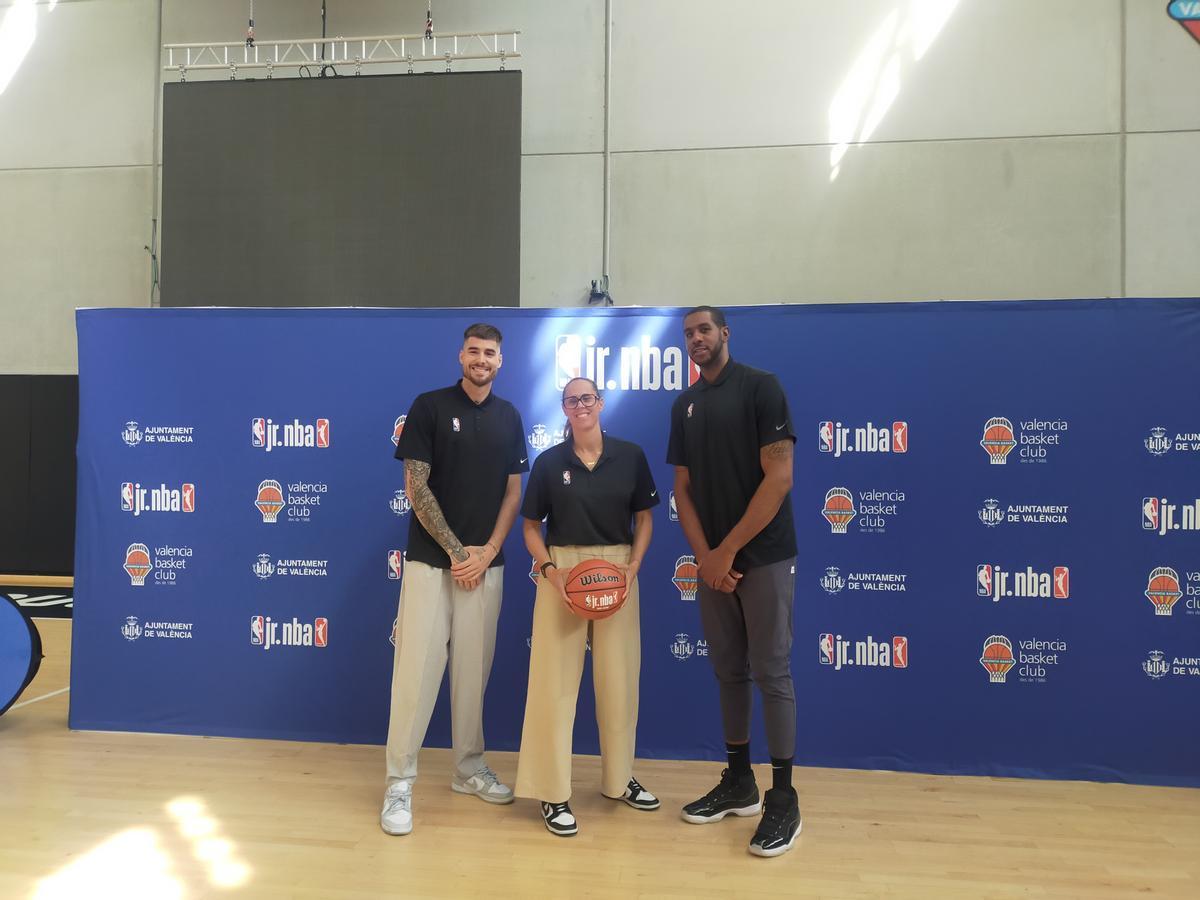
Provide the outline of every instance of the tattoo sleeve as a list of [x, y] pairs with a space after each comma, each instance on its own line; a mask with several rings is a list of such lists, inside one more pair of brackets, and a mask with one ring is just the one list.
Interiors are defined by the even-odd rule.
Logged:
[[768, 457], [777, 460], [791, 459], [793, 455], [793, 450], [794, 442], [789, 438], [763, 446], [763, 450]]
[[408, 493], [414, 513], [426, 530], [443, 549], [454, 562], [460, 562], [466, 559], [468, 555], [462, 544], [450, 528], [439, 505], [428, 484], [431, 466], [428, 462], [413, 460], [405, 460], [405, 468], [408, 479]]

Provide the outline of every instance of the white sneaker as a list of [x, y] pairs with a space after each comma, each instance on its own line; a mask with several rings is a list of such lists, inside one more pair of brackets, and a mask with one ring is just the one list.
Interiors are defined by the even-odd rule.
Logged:
[[452, 779], [451, 789], [456, 792], [474, 795], [487, 802], [495, 804], [505, 804], [512, 803], [514, 799], [513, 790], [508, 786], [500, 782], [496, 774], [487, 766], [483, 765], [472, 777], [464, 779], [458, 774]]
[[404, 780], [388, 785], [380, 818], [381, 830], [391, 835], [404, 835], [412, 832], [413, 818], [411, 810], [412, 796], [412, 784]]

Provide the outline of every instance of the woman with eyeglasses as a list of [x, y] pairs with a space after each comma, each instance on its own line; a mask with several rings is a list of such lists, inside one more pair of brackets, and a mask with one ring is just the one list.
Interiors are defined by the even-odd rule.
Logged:
[[515, 795], [539, 800], [546, 828], [558, 837], [576, 835], [579, 825], [570, 809], [572, 733], [590, 621], [572, 613], [563, 585], [572, 567], [587, 559], [602, 559], [614, 563], [626, 573], [627, 599], [613, 615], [591, 622], [593, 674], [602, 763], [601, 794], [640, 810], [658, 809], [660, 800], [640, 785], [632, 775], [639, 694], [640, 654], [640, 613], [637, 575], [652, 536], [651, 508], [660, 502], [645, 455], [639, 445], [604, 434], [600, 420], [604, 404], [595, 381], [576, 377], [564, 387], [561, 404], [568, 419], [565, 442], [544, 451], [533, 465], [521, 510], [526, 545], [540, 574], [534, 607], [529, 682]]

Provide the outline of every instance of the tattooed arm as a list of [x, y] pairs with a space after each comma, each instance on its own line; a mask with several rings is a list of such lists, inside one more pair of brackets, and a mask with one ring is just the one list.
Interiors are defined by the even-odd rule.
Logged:
[[406, 491], [412, 505], [414, 513], [426, 530], [448, 555], [452, 562], [462, 562], [469, 557], [461, 542], [449, 527], [442, 511], [428, 484], [431, 466], [429, 462], [405, 459]]
[[714, 548], [701, 565], [701, 576], [713, 589], [722, 590], [722, 584], [729, 585], [725, 578], [730, 572], [735, 555], [773, 520], [791, 489], [793, 480], [793, 441], [790, 437], [763, 446], [760, 450], [760, 463], [764, 476], [741, 518], [718, 547]]

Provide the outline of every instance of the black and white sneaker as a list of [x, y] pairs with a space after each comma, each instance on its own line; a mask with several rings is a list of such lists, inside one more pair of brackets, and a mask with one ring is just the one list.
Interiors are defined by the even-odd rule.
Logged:
[[658, 798], [642, 786], [635, 778], [631, 778], [624, 793], [618, 797], [609, 797], [609, 799], [624, 801], [630, 807], [640, 810], [654, 810], [659, 808], [661, 804]]
[[740, 777], [727, 768], [722, 770], [721, 781], [716, 787], [701, 798], [683, 807], [682, 816], [684, 821], [694, 824], [704, 824], [719, 821], [729, 814], [744, 817], [758, 815], [761, 810], [760, 795], [752, 772]]
[[793, 790], [779, 789], [769, 789], [765, 795], [765, 807], [762, 819], [749, 845], [750, 853], [764, 857], [772, 857], [780, 855], [791, 849], [802, 828], [802, 820], [799, 809], [797, 793]]
[[567, 802], [557, 803], [542, 802], [541, 807], [545, 825], [550, 832], [558, 836], [571, 836], [576, 834], [578, 830], [577, 822]]

